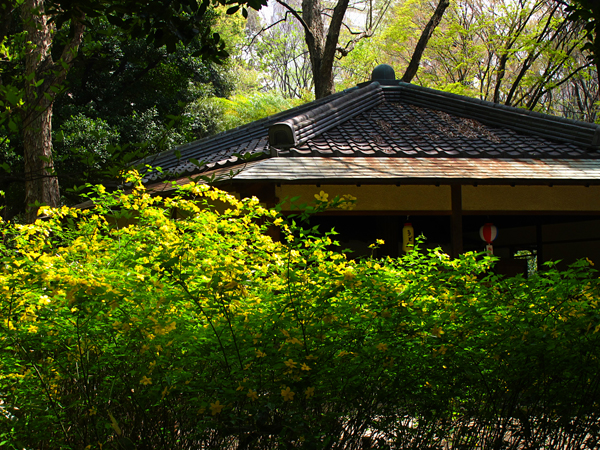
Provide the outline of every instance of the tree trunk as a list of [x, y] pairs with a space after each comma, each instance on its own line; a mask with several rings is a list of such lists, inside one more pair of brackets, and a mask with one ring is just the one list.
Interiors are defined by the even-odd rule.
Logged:
[[45, 81], [40, 76], [52, 76], [47, 71], [44, 75], [44, 68], [53, 65], [49, 59], [49, 52], [52, 36], [52, 31], [43, 13], [44, 9], [44, 0], [26, 0], [23, 5], [22, 16], [25, 30], [31, 44], [25, 56], [26, 73], [27, 83], [25, 87], [25, 106], [23, 114], [23, 141], [24, 149], [26, 208], [26, 221], [32, 223], [37, 218], [37, 207], [31, 205], [36, 202], [55, 207], [60, 205], [60, 196], [58, 180], [54, 172], [52, 157], [51, 123], [53, 95], [50, 100], [34, 84]]
[[337, 48], [340, 31], [345, 13], [348, 6], [349, 0], [339, 0], [334, 9], [332, 17], [327, 32], [323, 20], [322, 6], [320, 0], [302, 0], [302, 19], [304, 23], [305, 31], [305, 38], [309, 52], [315, 90], [315, 98], [319, 99], [335, 93], [335, 88], [333, 70], [333, 65]]
[[84, 14], [80, 11], [72, 17], [69, 33], [70, 39], [63, 47], [59, 65], [54, 63], [50, 52], [54, 31], [44, 12], [44, 0], [25, 0], [21, 11], [23, 24], [30, 44], [25, 55], [25, 104], [22, 110], [25, 182], [26, 222], [33, 223], [37, 216], [37, 207], [32, 205], [36, 203], [57, 207], [60, 203], [60, 195], [58, 179], [54, 170], [52, 155], [52, 115], [53, 103], [64, 82], [83, 37], [84, 29]]
[[[23, 122], [24, 128], [23, 136], [25, 172], [26, 212], [26, 221], [31, 224], [36, 219], [38, 206], [30, 206], [36, 202], [55, 207], [60, 206], [60, 196], [58, 180], [54, 170], [52, 156], [52, 141], [51, 137], [52, 129], [52, 104], [44, 105], [42, 101], [36, 108], [31, 110]], [[31, 103], [31, 98], [27, 95], [27, 101]]]
[[330, 94], [334, 91], [333, 80], [333, 72], [324, 67], [325, 39], [325, 28], [321, 12], [320, 0], [302, 0], [302, 17], [308, 30], [305, 29], [305, 39], [309, 52], [311, 67], [315, 90], [315, 96], [317, 100]]
[[422, 56], [430, 38], [441, 20], [445, 11], [450, 4], [450, 0], [440, 0], [431, 18], [423, 31], [417, 44], [410, 62], [401, 80], [404, 82], [410, 83], [416, 74], [418, 70]]

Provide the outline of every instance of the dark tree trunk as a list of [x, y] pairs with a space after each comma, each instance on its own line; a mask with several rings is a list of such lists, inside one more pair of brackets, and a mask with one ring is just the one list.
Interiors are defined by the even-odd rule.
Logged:
[[435, 29], [439, 24], [445, 11], [450, 4], [450, 0], [440, 0], [431, 18], [423, 31], [417, 44], [410, 62], [401, 80], [404, 82], [410, 83], [415, 76], [418, 70], [422, 56], [430, 38], [432, 36]]
[[25, 177], [26, 222], [33, 223], [37, 216], [37, 207], [33, 206], [36, 202], [53, 207], [60, 206], [60, 194], [58, 180], [54, 170], [52, 154], [52, 110], [55, 97], [66, 77], [67, 71], [71, 64], [83, 37], [84, 28], [82, 13], [79, 18], [71, 20], [71, 40], [64, 46], [59, 65], [53, 62], [50, 53], [54, 31], [44, 12], [44, 0], [25, 0], [21, 9], [24, 28], [31, 43], [25, 57], [25, 73], [27, 81], [25, 87], [25, 104], [22, 115]]
[[317, 99], [325, 97], [334, 93], [335, 89], [333, 73], [333, 68], [334, 60], [337, 49], [339, 36], [344, 16], [348, 6], [349, 0], [339, 0], [334, 9], [330, 24], [326, 32], [325, 25], [323, 19], [322, 6], [320, 0], [302, 0], [302, 19], [304, 23], [305, 31], [305, 38], [309, 52], [315, 90], [315, 98]]
[[51, 138], [52, 128], [52, 99], [36, 88], [35, 83], [43, 80], [44, 68], [52, 64], [48, 59], [52, 31], [43, 13], [43, 0], [26, 0], [23, 5], [22, 14], [24, 26], [31, 44], [25, 57], [26, 69], [26, 76], [33, 76], [32, 80], [25, 85], [25, 106], [22, 119], [23, 127], [24, 163], [25, 167], [26, 221], [30, 223], [36, 220], [37, 212], [37, 207], [30, 206], [36, 202], [55, 207], [60, 205], [60, 195], [58, 181], [54, 173], [52, 157], [52, 142]]

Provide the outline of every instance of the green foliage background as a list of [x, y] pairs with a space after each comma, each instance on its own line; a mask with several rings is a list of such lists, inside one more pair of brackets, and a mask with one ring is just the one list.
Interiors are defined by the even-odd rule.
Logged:
[[[49, 219], [30, 225], [2, 224], [0, 284], [0, 444], [10, 448], [258, 448], [360, 448], [365, 437], [381, 448], [596, 448], [599, 444], [599, 286], [596, 272], [586, 260], [561, 273], [551, 267], [533, 278], [502, 279], [492, 274], [490, 258], [468, 253], [453, 261], [437, 249], [426, 253], [416, 250], [399, 259], [348, 260], [333, 241], [335, 235], [301, 227], [303, 216], [320, 208], [348, 207], [346, 200], [317, 198], [316, 205], [291, 218], [262, 207], [255, 198], [239, 201], [224, 192], [193, 183], [171, 198], [152, 197], [133, 177], [133, 193], [96, 191], [93, 208], [46, 210]], [[267, 234], [274, 226], [281, 229], [282, 242], [274, 242]]]

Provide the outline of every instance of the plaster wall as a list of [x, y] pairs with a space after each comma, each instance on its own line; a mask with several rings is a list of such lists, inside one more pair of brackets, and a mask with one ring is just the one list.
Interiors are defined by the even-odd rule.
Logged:
[[[600, 186], [523, 186], [467, 185], [462, 187], [462, 196], [463, 210], [467, 215], [469, 211], [560, 211], [571, 212], [584, 211], [588, 212], [600, 211]], [[438, 187], [431, 185], [358, 185], [303, 185], [285, 184], [276, 188], [276, 195], [280, 200], [300, 196], [299, 204], [313, 202], [315, 195], [322, 191], [328, 193], [330, 199], [336, 196], [349, 194], [357, 198], [354, 211], [451, 211], [451, 199], [450, 186], [444, 185]], [[289, 209], [289, 202], [283, 209]]]
[[463, 211], [484, 211], [488, 210], [497, 211], [600, 211], [600, 186], [592, 186], [588, 187], [580, 186], [495, 186], [482, 185], [478, 186], [462, 186]]

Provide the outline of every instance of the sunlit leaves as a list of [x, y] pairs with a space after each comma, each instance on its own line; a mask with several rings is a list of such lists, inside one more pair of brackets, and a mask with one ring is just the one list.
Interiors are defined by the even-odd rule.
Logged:
[[[0, 437], [13, 439], [24, 448], [54, 447], [105, 448], [126, 439], [139, 446], [177, 448], [224, 447], [243, 430], [257, 430], [258, 434], [242, 433], [257, 448], [277, 448], [280, 442], [305, 442], [322, 449], [326, 435], [354, 446], [366, 432], [408, 448], [415, 435], [430, 436], [419, 447], [439, 448], [439, 437], [459, 444], [466, 434], [473, 439], [496, 436], [494, 417], [520, 417], [526, 409], [532, 423], [531, 440], [549, 431], [577, 436], [591, 435], [599, 414], [596, 382], [600, 364], [596, 351], [600, 341], [599, 284], [590, 261], [582, 261], [564, 273], [551, 267], [532, 278], [503, 279], [490, 273], [491, 259], [470, 253], [453, 260], [439, 249], [412, 252], [401, 258], [350, 260], [333, 244], [333, 234], [300, 227], [306, 210], [319, 211], [315, 205], [301, 205], [293, 218], [262, 207], [257, 198], [237, 200], [232, 195], [198, 184], [190, 184], [168, 199], [152, 195], [143, 188], [137, 174], [130, 174], [128, 192], [95, 188], [90, 209], [44, 209], [45, 220], [22, 226], [3, 223], [0, 278], [0, 414], [15, 416], [15, 420], [0, 421]], [[332, 199], [319, 192], [319, 208], [342, 207], [345, 199]], [[576, 415], [591, 418], [575, 432], [562, 426]], [[267, 237], [267, 228], [277, 226], [283, 235], [280, 243]], [[353, 429], [345, 434], [340, 423]]]

